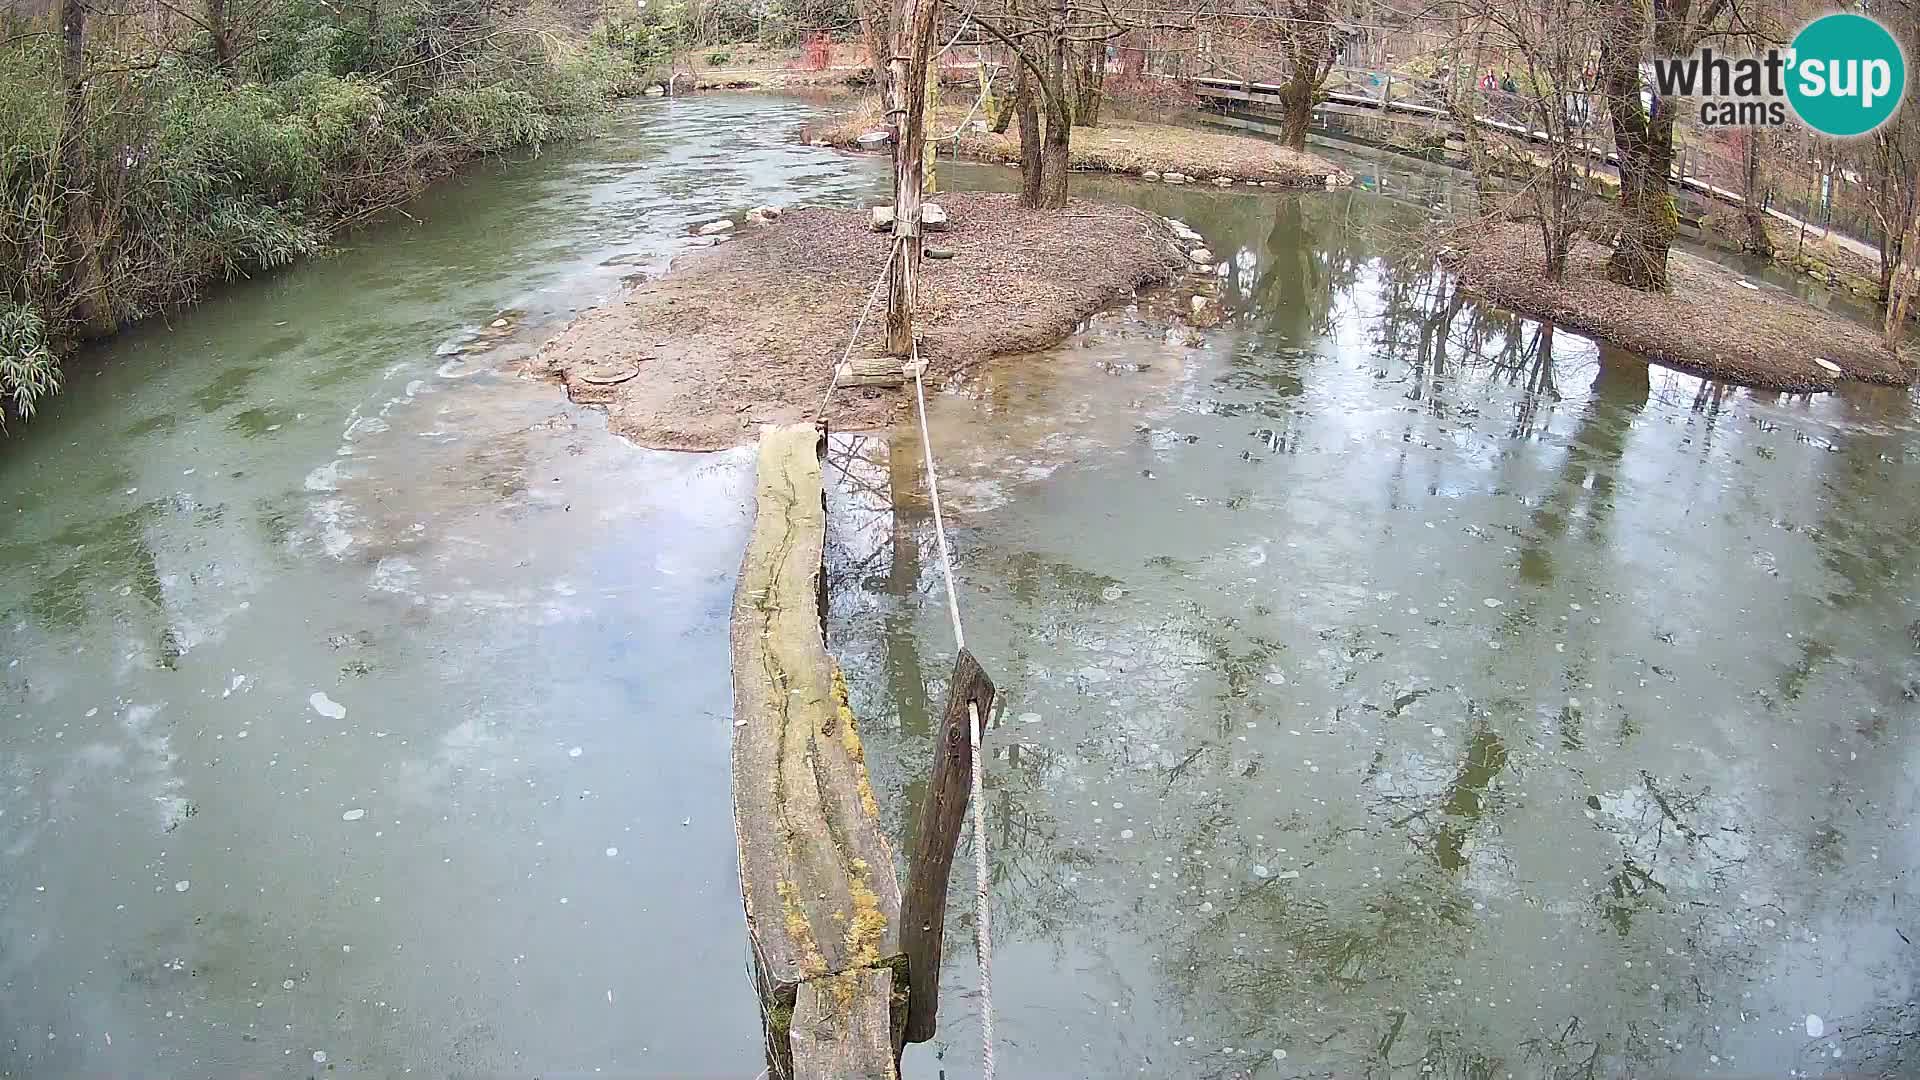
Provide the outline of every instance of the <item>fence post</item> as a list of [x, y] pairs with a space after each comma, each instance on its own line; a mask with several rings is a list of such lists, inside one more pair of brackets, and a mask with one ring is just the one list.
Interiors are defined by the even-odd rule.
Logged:
[[900, 940], [907, 961], [908, 997], [904, 1042], [925, 1042], [936, 1033], [944, 921], [950, 874], [961, 826], [967, 815], [972, 771], [976, 766], [972, 752], [969, 702], [975, 706], [984, 728], [995, 694], [995, 686], [968, 650], [961, 648], [956, 658], [944, 713], [937, 731], [932, 771], [920, 808], [908, 862], [907, 887], [902, 906]]

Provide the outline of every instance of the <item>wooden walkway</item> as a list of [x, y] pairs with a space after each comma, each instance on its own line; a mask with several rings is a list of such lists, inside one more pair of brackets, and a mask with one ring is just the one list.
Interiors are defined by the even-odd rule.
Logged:
[[[1394, 96], [1397, 87], [1404, 95], [1411, 83], [1385, 72], [1342, 69], [1348, 81], [1378, 81], [1379, 94], [1361, 94], [1344, 91], [1325, 92], [1315, 110], [1325, 115], [1363, 115], [1445, 129], [1459, 138], [1459, 124], [1450, 108]], [[1276, 84], [1219, 77], [1192, 77], [1185, 80], [1202, 101], [1218, 106], [1280, 107], [1282, 87]], [[1554, 139], [1546, 132], [1500, 118], [1480, 115], [1473, 120], [1478, 126], [1539, 145], [1554, 146]], [[1689, 174], [1671, 177], [1680, 189], [1728, 205], [1745, 206], [1744, 196]], [[1581, 148], [1590, 161], [1617, 170], [1618, 154], [1600, 144]], [[1880, 257], [1875, 246], [1831, 232], [1833, 240], [1869, 259]], [[1769, 207], [1766, 214], [1796, 229], [1810, 226], [1785, 212]], [[1601, 94], [1590, 95], [1594, 109], [1602, 109]], [[1416, 90], [1414, 96], [1429, 96]]]
[[823, 560], [826, 523], [820, 460], [824, 436], [811, 424], [765, 430], [760, 441], [755, 518], [734, 600], [731, 630], [734, 688], [733, 786], [741, 881], [772, 1077], [892, 1080], [905, 1022], [905, 990], [899, 932], [901, 900], [891, 850], [882, 831], [846, 686], [825, 646]]

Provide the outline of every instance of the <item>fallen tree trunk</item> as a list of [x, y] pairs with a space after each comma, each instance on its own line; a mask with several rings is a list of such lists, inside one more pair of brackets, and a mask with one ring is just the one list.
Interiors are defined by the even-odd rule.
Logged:
[[761, 1000], [771, 1076], [891, 1078], [904, 1022], [904, 997], [896, 1004], [895, 971], [902, 964], [898, 938], [900, 899], [891, 851], [881, 830], [844, 681], [824, 645], [823, 553], [825, 518], [820, 460], [821, 432], [810, 424], [768, 428], [761, 435], [755, 521], [737, 585], [731, 623], [734, 687], [733, 785], [740, 872], [756, 981]]

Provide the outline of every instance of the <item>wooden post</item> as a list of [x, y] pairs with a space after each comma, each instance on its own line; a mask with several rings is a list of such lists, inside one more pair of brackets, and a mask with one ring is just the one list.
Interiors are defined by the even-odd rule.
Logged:
[[967, 815], [973, 762], [969, 703], [974, 704], [984, 730], [995, 694], [994, 684], [964, 647], [956, 658], [944, 713], [938, 732], [932, 769], [909, 854], [907, 888], [902, 907], [900, 942], [907, 961], [908, 997], [904, 1042], [925, 1042], [936, 1033], [944, 921], [951, 868], [961, 827]]
[[893, 236], [886, 328], [888, 354], [906, 358], [914, 346], [912, 310], [922, 247], [920, 220], [923, 178], [926, 113], [925, 84], [939, 0], [906, 0], [907, 7], [889, 66], [890, 82], [890, 114], [894, 124], [894, 161], [895, 166]]

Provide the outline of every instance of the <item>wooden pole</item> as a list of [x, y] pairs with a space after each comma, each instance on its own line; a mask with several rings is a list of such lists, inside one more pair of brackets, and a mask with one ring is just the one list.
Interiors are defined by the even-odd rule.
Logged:
[[920, 220], [923, 178], [926, 116], [925, 86], [939, 0], [905, 0], [907, 6], [889, 65], [890, 117], [894, 124], [894, 204], [892, 257], [886, 325], [888, 353], [902, 358], [910, 355], [913, 344], [912, 310], [922, 247]]
[[990, 713], [995, 691], [993, 683], [970, 653], [963, 647], [956, 658], [943, 718], [937, 733], [933, 765], [909, 854], [907, 892], [903, 899], [900, 940], [907, 962], [909, 989], [904, 1042], [925, 1042], [936, 1033], [944, 921], [951, 868], [962, 824], [967, 815], [973, 762], [969, 702], [975, 705], [983, 727]]
[[940, 58], [936, 55], [931, 57], [926, 69], [925, 80], [923, 126], [923, 195], [935, 194], [937, 187], [937, 141], [925, 137], [924, 131], [927, 126], [937, 126], [937, 116]]

